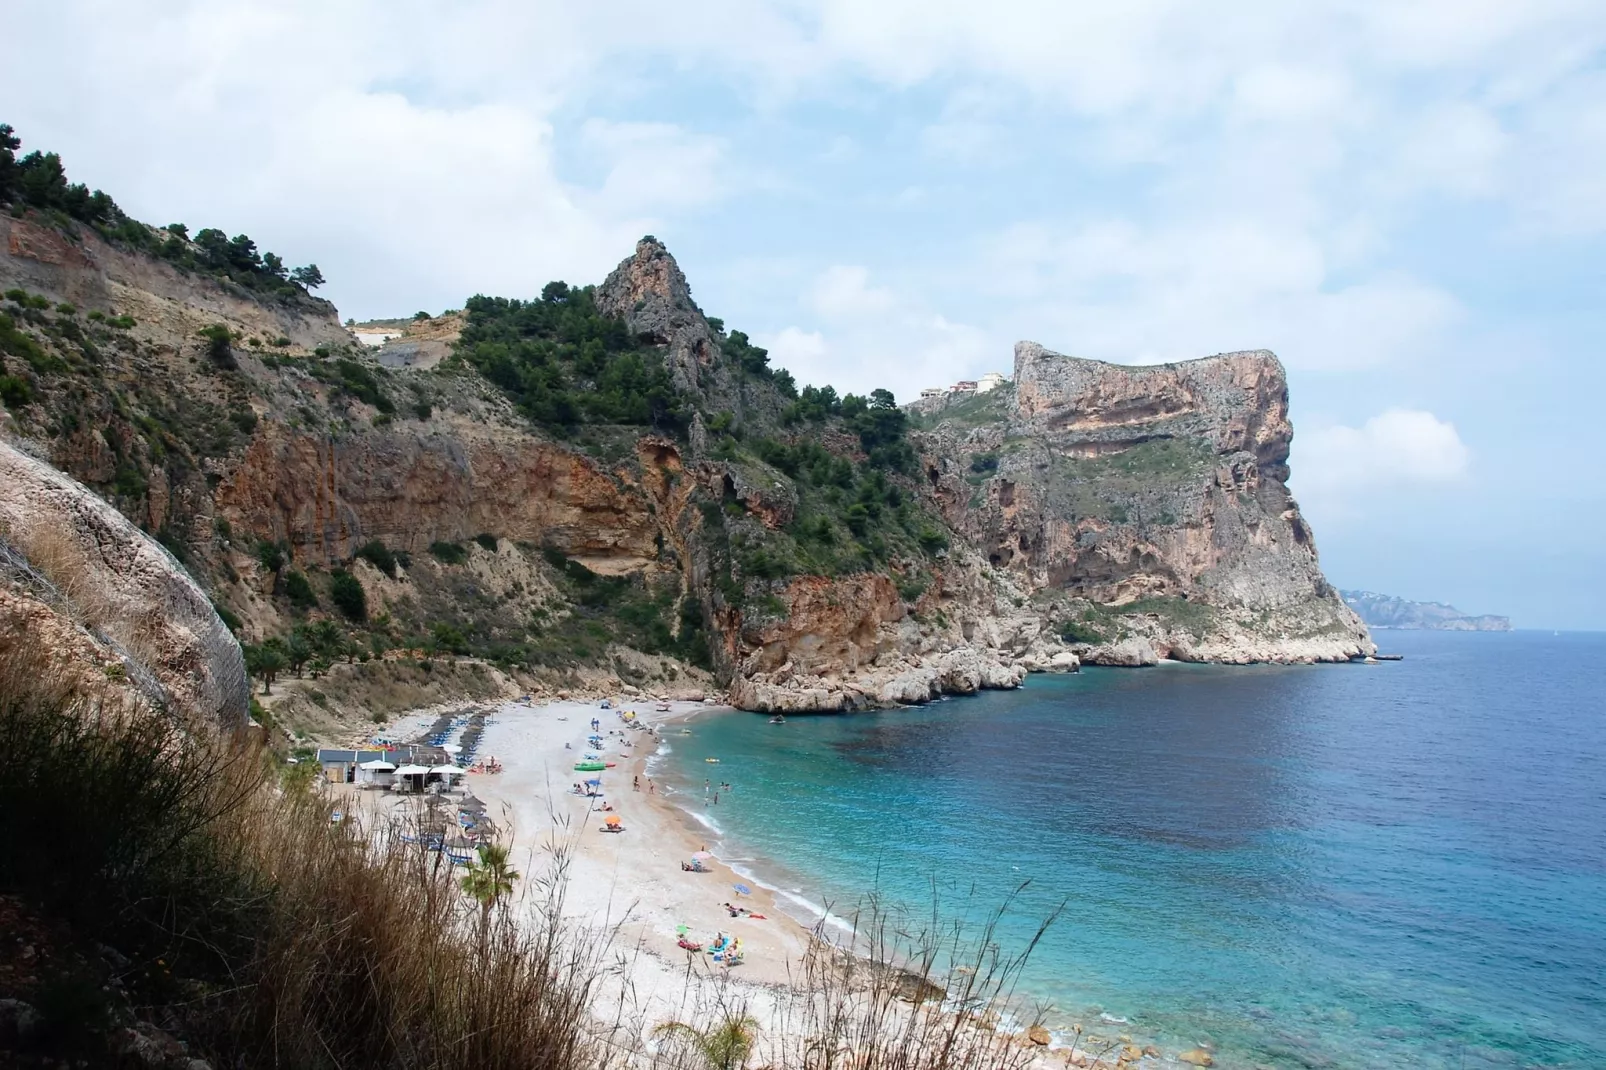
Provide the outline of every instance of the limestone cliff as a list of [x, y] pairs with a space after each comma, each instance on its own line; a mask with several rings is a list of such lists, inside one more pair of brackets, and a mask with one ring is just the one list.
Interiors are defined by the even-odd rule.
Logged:
[[925, 402], [927, 478], [948, 519], [1000, 568], [1012, 572], [1026, 588], [1044, 595], [1087, 660], [1139, 664], [1159, 657], [1236, 662], [1338, 660], [1373, 650], [1365, 628], [1321, 575], [1311, 531], [1286, 487], [1290, 438], [1285, 374], [1275, 356], [1265, 351], [1234, 353], [1157, 367], [1131, 367], [1066, 357], [1026, 341], [1016, 347], [1014, 382], [988, 395]]

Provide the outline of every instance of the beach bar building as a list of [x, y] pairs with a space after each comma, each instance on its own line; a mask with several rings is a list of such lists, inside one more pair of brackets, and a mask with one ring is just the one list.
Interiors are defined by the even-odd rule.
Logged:
[[375, 759], [365, 762], [359, 763], [356, 770], [355, 783], [366, 786], [389, 787], [393, 782], [396, 765], [383, 759]]

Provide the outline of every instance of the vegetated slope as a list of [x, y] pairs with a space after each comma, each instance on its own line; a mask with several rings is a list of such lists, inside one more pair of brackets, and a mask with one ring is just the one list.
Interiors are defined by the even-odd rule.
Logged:
[[[426, 340], [364, 351], [328, 306], [291, 281], [250, 286], [212, 261], [162, 254], [115, 230], [15, 197], [0, 222], [5, 433], [102, 493], [188, 565], [244, 640], [261, 679], [347, 661], [471, 653], [561, 687], [637, 686], [695, 694], [719, 682], [749, 708], [843, 709], [1016, 684], [1027, 669], [1074, 666], [1065, 643], [1154, 629], [1101, 606], [1130, 600], [1132, 586], [1068, 584], [1056, 565], [1021, 567], [1075, 497], [1120, 480], [1140, 489], [1176, 467], [1204, 469], [1205, 446], [1185, 427], [1159, 453], [1106, 478], [1096, 467], [1045, 483], [1042, 523], [1003, 500], [1015, 454], [987, 438], [989, 415], [956, 413], [915, 448], [906, 414], [884, 390], [862, 398], [797, 383], [744, 334], [703, 315], [673, 257], [650, 236], [598, 287], [553, 283], [535, 300], [473, 297], [461, 312], [413, 320]], [[966, 508], [973, 456], [997, 452], [998, 515], [1018, 516], [1020, 559]], [[1210, 645], [1158, 639], [1160, 649], [1197, 656], [1338, 657], [1338, 647]], [[1174, 558], [1180, 584], [1231, 574], [1253, 586], [1255, 561], [1223, 571], [1220, 547]], [[1257, 637], [1264, 622], [1240, 613], [1227, 641]], [[1220, 584], [1214, 605], [1233, 607], [1239, 588]], [[1273, 514], [1275, 492], [1267, 491], [1255, 523]], [[1302, 597], [1323, 602], [1314, 579]]]
[[1399, 597], [1366, 591], [1340, 591], [1345, 602], [1372, 628], [1465, 631], [1509, 631], [1512, 627], [1509, 617], [1488, 614], [1480, 615], [1467, 614], [1450, 605], [1434, 602], [1414, 602]]

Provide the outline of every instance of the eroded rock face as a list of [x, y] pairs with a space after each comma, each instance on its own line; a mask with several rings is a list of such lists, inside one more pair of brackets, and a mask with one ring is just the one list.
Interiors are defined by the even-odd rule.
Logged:
[[432, 542], [459, 542], [483, 533], [555, 547], [602, 573], [638, 571], [656, 559], [656, 524], [641, 486], [604, 470], [588, 457], [530, 436], [498, 434], [491, 429], [458, 428], [451, 434], [376, 431], [333, 439], [300, 433], [277, 424], [261, 428], [240, 462], [219, 485], [216, 496], [219, 513], [241, 530], [289, 543], [296, 557], [333, 562], [345, 561], [362, 544], [377, 539], [394, 548], [422, 554]]
[[[243, 727], [248, 719], [249, 687], [240, 648], [213, 608], [207, 596], [172, 557], [109, 504], [62, 473], [0, 441], [0, 535], [54, 586], [98, 644], [107, 644], [148, 671], [176, 708], [206, 716], [225, 728]], [[13, 604], [16, 627], [42, 604], [20, 596]]]
[[1119, 664], [1150, 663], [1156, 657], [1237, 662], [1337, 660], [1373, 650], [1367, 631], [1322, 577], [1311, 532], [1286, 486], [1290, 440], [1285, 373], [1274, 355], [1265, 351], [1233, 353], [1165, 366], [1137, 368], [1066, 357], [1027, 341], [1017, 345], [1014, 387], [1001, 390], [981, 419], [940, 423], [926, 438], [928, 480], [949, 521], [975, 543], [995, 567], [1012, 572], [1030, 591], [1054, 593], [1109, 609], [1087, 627], [1113, 640], [1081, 644], [1083, 660]]

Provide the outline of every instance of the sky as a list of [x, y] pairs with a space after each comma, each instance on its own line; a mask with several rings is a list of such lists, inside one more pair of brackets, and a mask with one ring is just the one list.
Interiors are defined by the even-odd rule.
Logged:
[[360, 319], [457, 308], [473, 293], [534, 297], [546, 281], [597, 282], [649, 232], [674, 252], [705, 311], [750, 334], [801, 381], [913, 396], [922, 388], [1012, 368], [1013, 343], [1028, 338], [1064, 354], [1145, 364], [1261, 347], [1287, 366], [1295, 431], [1291, 481], [1332, 582], [1512, 616], [1519, 627], [1606, 629], [1606, 81], [1606, 5], [1597, 0], [1351, 0], [1075, 3], [1068, 0], [600, 0], [16, 0], [8, 7], [0, 112], [30, 147], [60, 150], [73, 179], [106, 189], [136, 218], [245, 232], [292, 264], [319, 263], [342, 315]]

